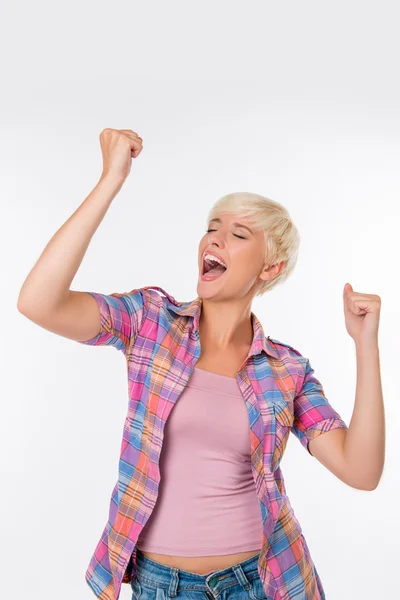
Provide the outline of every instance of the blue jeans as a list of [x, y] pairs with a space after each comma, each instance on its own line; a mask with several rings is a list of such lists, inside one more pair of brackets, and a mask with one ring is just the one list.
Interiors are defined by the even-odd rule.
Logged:
[[178, 600], [271, 600], [266, 595], [257, 569], [259, 554], [247, 559], [242, 562], [221, 570], [216, 570], [204, 575], [167, 566], [150, 559], [137, 549], [136, 565], [137, 569], [136, 576], [131, 580], [132, 600], [167, 600], [176, 596]]

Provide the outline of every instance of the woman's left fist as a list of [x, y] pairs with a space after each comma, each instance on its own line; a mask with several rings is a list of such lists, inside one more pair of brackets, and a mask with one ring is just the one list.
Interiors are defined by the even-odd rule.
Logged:
[[356, 343], [365, 340], [377, 340], [381, 305], [381, 299], [378, 295], [372, 294], [366, 294], [355, 292], [350, 284], [346, 283], [344, 287], [343, 294], [345, 321], [347, 331]]

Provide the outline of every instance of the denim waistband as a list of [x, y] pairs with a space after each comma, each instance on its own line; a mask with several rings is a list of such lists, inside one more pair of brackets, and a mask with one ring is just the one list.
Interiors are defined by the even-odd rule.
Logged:
[[215, 570], [205, 574], [199, 574], [181, 569], [164, 565], [149, 558], [137, 548], [136, 562], [137, 578], [153, 586], [168, 589], [171, 596], [175, 595], [179, 583], [179, 588], [188, 588], [203, 591], [211, 590], [215, 594], [232, 585], [239, 583], [247, 588], [249, 579], [251, 580], [258, 575], [258, 565], [259, 553], [241, 562], [220, 570]]

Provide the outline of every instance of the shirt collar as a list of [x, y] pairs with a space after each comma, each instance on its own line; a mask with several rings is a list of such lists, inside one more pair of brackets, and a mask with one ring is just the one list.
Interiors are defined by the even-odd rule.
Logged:
[[[202, 300], [198, 295], [194, 300], [185, 302], [178, 302], [174, 297], [159, 286], [147, 286], [153, 289], [159, 289], [167, 298], [168, 308], [179, 315], [193, 317], [193, 331], [199, 333], [199, 323], [202, 306]], [[259, 354], [263, 351], [268, 355], [279, 360], [279, 355], [270, 339], [266, 337], [261, 323], [254, 313], [251, 312], [254, 333], [252, 343], [249, 351], [248, 356]]]

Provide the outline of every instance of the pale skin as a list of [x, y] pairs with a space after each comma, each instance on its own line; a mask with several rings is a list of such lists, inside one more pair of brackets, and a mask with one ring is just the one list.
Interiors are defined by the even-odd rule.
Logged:
[[[200, 241], [198, 252], [199, 274], [197, 292], [203, 300], [200, 322], [201, 355], [196, 364], [198, 368], [235, 378], [247, 355], [252, 341], [251, 308], [252, 301], [263, 281], [276, 277], [285, 266], [284, 261], [269, 267], [264, 264], [264, 240], [262, 231], [256, 231], [249, 221], [229, 213], [220, 213], [218, 222], [210, 221], [208, 230]], [[343, 294], [346, 329], [356, 344], [357, 378], [355, 404], [348, 430], [340, 428], [325, 433], [310, 441], [309, 448], [312, 455], [338, 478], [350, 486], [360, 490], [375, 490], [383, 472], [385, 453], [385, 428], [384, 407], [380, 372], [378, 338], [378, 327], [381, 302], [379, 296], [354, 292], [350, 284], [345, 284]], [[148, 557], [169, 566], [200, 574], [223, 569], [257, 554], [261, 548], [256, 550], [220, 556], [188, 557], [169, 556], [157, 553], [142, 551]], [[201, 280], [204, 250], [216, 251], [228, 266], [227, 271], [216, 280], [206, 282]], [[246, 226], [251, 230], [239, 227], [236, 223]]]
[[[90, 294], [69, 289], [94, 234], [130, 172], [132, 160], [139, 156], [143, 148], [142, 138], [133, 130], [118, 130], [107, 128], [100, 133], [103, 167], [99, 182], [78, 208], [52, 237], [24, 282], [18, 298], [18, 310], [36, 324], [59, 335], [76, 340], [89, 340], [99, 332], [99, 313], [97, 304]], [[197, 291], [203, 302], [200, 324], [200, 337], [202, 353], [196, 364], [199, 368], [235, 378], [247, 355], [253, 338], [251, 322], [251, 304], [260, 284], [277, 276], [285, 266], [283, 262], [267, 267], [264, 263], [264, 241], [262, 233], [255, 230], [247, 220], [224, 213], [219, 215], [220, 220], [208, 223], [210, 229], [200, 240], [198, 257], [199, 275]], [[343, 293], [346, 330], [355, 342], [357, 365], [357, 380], [355, 404], [348, 431], [341, 429], [326, 432], [310, 442], [309, 449], [316, 459], [341, 480], [356, 489], [373, 491], [379, 483], [384, 466], [385, 438], [384, 408], [380, 374], [378, 339], [378, 329], [381, 301], [378, 295], [355, 293], [350, 285], [346, 284]], [[222, 556], [198, 557], [177, 557], [144, 552], [150, 558], [167, 565], [201, 574], [228, 567], [258, 553], [259, 549], [254, 551]], [[211, 282], [201, 281], [202, 257], [206, 249], [215, 251], [222, 256], [229, 268], [223, 277]], [[250, 227], [250, 231], [233, 223]]]

